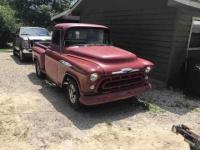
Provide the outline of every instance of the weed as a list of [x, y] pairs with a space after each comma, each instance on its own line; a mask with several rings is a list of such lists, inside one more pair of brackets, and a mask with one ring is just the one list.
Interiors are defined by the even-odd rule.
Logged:
[[112, 123], [111, 122], [107, 122], [106, 123], [108, 126], [112, 126]]
[[150, 112], [151, 113], [156, 114], [161, 113], [165, 113], [166, 111], [155, 104], [151, 103], [147, 103], [146, 106]]

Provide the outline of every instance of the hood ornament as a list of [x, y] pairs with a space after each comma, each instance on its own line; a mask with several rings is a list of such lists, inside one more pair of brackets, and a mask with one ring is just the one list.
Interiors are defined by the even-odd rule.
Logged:
[[141, 70], [139, 69], [125, 68], [121, 69], [121, 70], [116, 72], [112, 72], [113, 75], [119, 74], [123, 74], [128, 73], [137, 72]]

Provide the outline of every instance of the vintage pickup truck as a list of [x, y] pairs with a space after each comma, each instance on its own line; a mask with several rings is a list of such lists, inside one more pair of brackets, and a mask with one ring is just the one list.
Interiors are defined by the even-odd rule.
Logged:
[[59, 24], [55, 26], [51, 43], [37, 43], [33, 48], [33, 58], [35, 63], [36, 73], [37, 77], [42, 77], [45, 75], [58, 86], [65, 89], [66, 94], [66, 98], [73, 108], [77, 109], [82, 105], [93, 105], [105, 103], [137, 96], [151, 88], [151, 85], [148, 80], [148, 76], [153, 66], [153, 63], [138, 57], [132, 53], [116, 47], [112, 46], [110, 36], [110, 32], [107, 27], [99, 25], [75, 23], [65, 23], [63, 24]]

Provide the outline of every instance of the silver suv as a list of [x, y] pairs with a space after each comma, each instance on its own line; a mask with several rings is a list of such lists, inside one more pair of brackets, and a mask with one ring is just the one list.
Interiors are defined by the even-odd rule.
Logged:
[[20, 61], [24, 61], [26, 57], [31, 57], [32, 55], [32, 46], [33, 46], [35, 42], [49, 42], [51, 41], [51, 37], [49, 31], [47, 29], [39, 27], [21, 27], [19, 33], [16, 34], [16, 37], [13, 43], [13, 55], [15, 56], [19, 56]]

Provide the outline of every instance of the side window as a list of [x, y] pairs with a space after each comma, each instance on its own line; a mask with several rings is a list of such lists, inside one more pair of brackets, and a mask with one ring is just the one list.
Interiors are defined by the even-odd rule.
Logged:
[[60, 45], [61, 35], [61, 30], [55, 30], [53, 34], [52, 41], [52, 43], [58, 46]]

